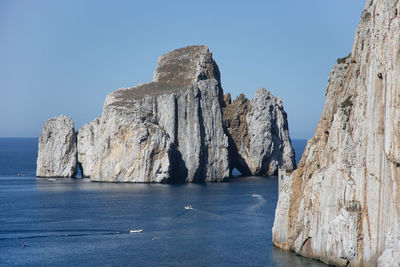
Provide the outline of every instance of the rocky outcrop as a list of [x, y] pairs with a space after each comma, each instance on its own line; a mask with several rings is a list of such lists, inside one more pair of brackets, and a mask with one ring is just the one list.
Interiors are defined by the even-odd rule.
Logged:
[[77, 170], [77, 161], [76, 154], [77, 150], [76, 143], [76, 134], [74, 128], [74, 124], [71, 118], [67, 116], [62, 115], [58, 117], [49, 119], [45, 122], [39, 139], [37, 165], [36, 176], [41, 177], [74, 177]]
[[338, 60], [329, 77], [324, 109], [313, 138], [309, 140], [298, 169], [283, 181], [277, 206], [273, 231], [273, 241], [276, 246], [294, 251], [299, 254], [317, 259], [327, 263], [343, 266], [397, 266], [391, 264], [398, 264], [400, 244], [400, 126], [400, 2], [395, 0], [368, 0], [356, 33], [352, 52], [348, 57]]
[[[100, 181], [128, 181], [135, 182], [140, 181], [151, 182], [168, 181], [172, 179], [189, 182], [214, 181], [221, 181], [229, 176], [228, 138], [224, 131], [222, 119], [221, 105], [223, 96], [218, 68], [206, 46], [192, 46], [176, 50], [160, 57], [152, 82], [131, 88], [117, 90], [107, 96], [99, 123], [93, 122], [79, 131], [78, 140], [79, 160], [82, 165], [84, 174], [90, 176], [92, 180]], [[141, 177], [137, 178], [137, 171], [125, 172], [121, 170], [137, 169], [140, 164], [144, 165], [139, 172]], [[158, 178], [153, 177], [154, 172], [163, 174]], [[85, 145], [88, 140], [95, 140], [94, 144]], [[141, 138], [136, 140], [141, 135], [146, 136], [146, 140]], [[174, 177], [171, 176], [171, 170], [174, 170]], [[141, 151], [131, 151], [139, 148]], [[128, 121], [131, 125], [126, 128]], [[160, 165], [154, 167], [155, 162]], [[114, 154], [121, 155], [115, 158]]]
[[96, 141], [93, 147], [88, 149], [92, 154], [87, 154], [89, 161], [87, 165], [91, 166], [90, 177], [92, 181], [111, 182], [170, 182], [174, 179], [172, 167], [175, 161], [176, 150], [167, 132], [158, 125], [136, 117], [132, 117], [117, 113], [107, 113], [102, 115], [100, 121], [101, 127], [95, 135]]
[[[294, 154], [290, 142], [286, 118], [280, 99], [273, 97], [266, 89], [259, 90], [253, 100], [249, 101], [243, 96], [231, 104], [230, 94], [224, 98], [221, 86], [219, 69], [206, 46], [190, 46], [175, 50], [160, 57], [152, 82], [130, 88], [123, 88], [109, 94], [106, 98], [101, 116], [80, 128], [77, 134], [77, 153], [78, 163], [84, 177], [90, 177], [92, 181], [113, 182], [220, 182], [229, 177], [232, 170], [235, 166], [245, 174], [261, 175], [275, 174], [277, 166], [285, 166], [289, 169], [294, 169]], [[222, 110], [225, 106], [225, 123], [230, 126], [225, 127]]]
[[242, 94], [231, 103], [230, 95], [225, 95], [225, 106], [223, 110], [224, 122], [230, 137], [230, 157], [232, 160], [231, 168], [237, 168], [244, 175], [276, 175], [278, 167], [283, 167], [290, 171], [294, 170], [296, 166], [295, 159], [295, 155], [290, 138], [287, 120], [287, 116], [283, 108], [281, 99], [275, 97], [263, 87], [256, 92], [254, 99], [250, 101]]

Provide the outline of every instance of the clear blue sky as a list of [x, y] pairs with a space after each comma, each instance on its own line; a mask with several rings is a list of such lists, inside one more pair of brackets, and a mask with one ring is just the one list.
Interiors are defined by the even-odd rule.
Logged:
[[109, 93], [121, 87], [129, 87], [151, 80], [159, 56], [171, 50], [194, 44], [204, 44], [209, 46], [220, 69], [224, 92], [230, 92], [235, 97], [243, 92], [251, 99], [258, 88], [264, 87], [282, 99], [289, 119], [289, 125], [292, 138], [311, 138], [323, 108], [325, 90], [329, 73], [337, 58], [345, 56], [351, 51], [355, 31], [366, 0], [240, 1], [187, 1], [144, 1], [26, 0], [0, 0], [0, 137], [16, 136], [20, 137], [39, 136], [43, 124], [48, 118], [62, 114], [72, 116], [76, 129], [100, 115], [105, 97]]

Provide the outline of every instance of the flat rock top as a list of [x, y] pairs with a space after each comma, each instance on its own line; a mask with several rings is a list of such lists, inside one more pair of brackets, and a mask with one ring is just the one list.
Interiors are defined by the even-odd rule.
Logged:
[[153, 82], [172, 83], [182, 84], [184, 86], [197, 78], [201, 61], [203, 61], [204, 57], [209, 56], [210, 53], [207, 46], [195, 45], [197, 46], [190, 46], [175, 50], [172, 51], [160, 57], [158, 61], [158, 65], [154, 73]]
[[129, 104], [127, 100], [141, 98], [145, 96], [155, 96], [163, 94], [176, 92], [187, 89], [194, 81], [213, 78], [219, 80], [219, 72], [218, 67], [212, 58], [212, 54], [209, 50], [207, 46], [199, 45], [194, 45], [174, 50], [162, 56], [158, 60], [158, 64], [153, 77], [153, 81], [130, 88], [124, 89], [119, 89], [111, 94], [117, 99], [111, 104], [119, 106]]

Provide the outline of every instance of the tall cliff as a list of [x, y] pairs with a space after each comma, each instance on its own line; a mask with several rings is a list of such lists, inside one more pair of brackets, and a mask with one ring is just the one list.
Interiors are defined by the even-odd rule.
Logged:
[[367, 0], [356, 34], [352, 51], [348, 57], [340, 59], [329, 76], [324, 109], [313, 138], [309, 140], [297, 170], [283, 180], [277, 206], [273, 231], [273, 241], [276, 246], [293, 251], [304, 256], [315, 258], [327, 263], [343, 266], [400, 266], [400, 75], [400, 2], [396, 0]]
[[[229, 176], [228, 138], [224, 131], [222, 119], [221, 105], [223, 96], [220, 80], [220, 74], [217, 66], [206, 46], [191, 46], [176, 50], [160, 57], [152, 82], [125, 89], [120, 89], [108, 95], [105, 101], [102, 114], [100, 118], [81, 128], [78, 133], [78, 160], [82, 165], [84, 174], [88, 176], [95, 181], [129, 181], [154, 182], [175, 180], [191, 182], [212, 181], [221, 181]], [[144, 129], [139, 134], [136, 130], [139, 126]], [[157, 169], [154, 165], [155, 160], [160, 161]], [[162, 179], [154, 178], [163, 172]], [[143, 172], [135, 172], [139, 168]], [[146, 136], [145, 142], [140, 141]], [[88, 139], [95, 141], [87, 143]], [[138, 142], [142, 143], [135, 147]]]
[[[90, 177], [92, 181], [115, 182], [219, 182], [229, 177], [233, 168], [239, 168], [237, 157], [245, 158], [244, 165], [250, 172], [242, 174], [266, 175], [275, 173], [277, 166], [285, 166], [290, 169], [294, 168], [294, 155], [290, 140], [286, 116], [281, 101], [264, 89], [258, 91], [255, 98], [249, 102], [249, 108], [237, 112], [246, 116], [246, 130], [242, 131], [235, 119], [235, 102], [224, 111], [229, 110], [224, 121], [222, 108], [226, 105], [223, 95], [218, 67], [206, 46], [191, 46], [175, 50], [160, 57], [152, 82], [134, 87], [119, 89], [106, 97], [101, 116], [80, 128], [77, 134], [77, 161], [84, 177]], [[240, 140], [250, 140], [242, 144]], [[48, 161], [53, 160], [50, 154]], [[226, 122], [231, 122], [227, 128]]]

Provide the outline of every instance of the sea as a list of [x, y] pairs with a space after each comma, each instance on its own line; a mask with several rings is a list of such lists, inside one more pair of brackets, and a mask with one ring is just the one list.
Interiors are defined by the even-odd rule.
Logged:
[[[278, 249], [273, 246], [271, 232], [278, 195], [277, 177], [241, 177], [233, 179], [228, 183], [194, 184], [133, 184], [99, 183], [91, 182], [87, 179], [36, 179], [35, 175], [38, 138], [0, 138], [0, 266], [221, 266], [325, 266], [320, 262], [301, 257], [293, 253]], [[306, 140], [292, 140], [299, 160], [306, 144]], [[130, 233], [130, 230], [140, 230], [140, 233]], [[192, 209], [185, 209], [185, 205], [190, 205]]]

